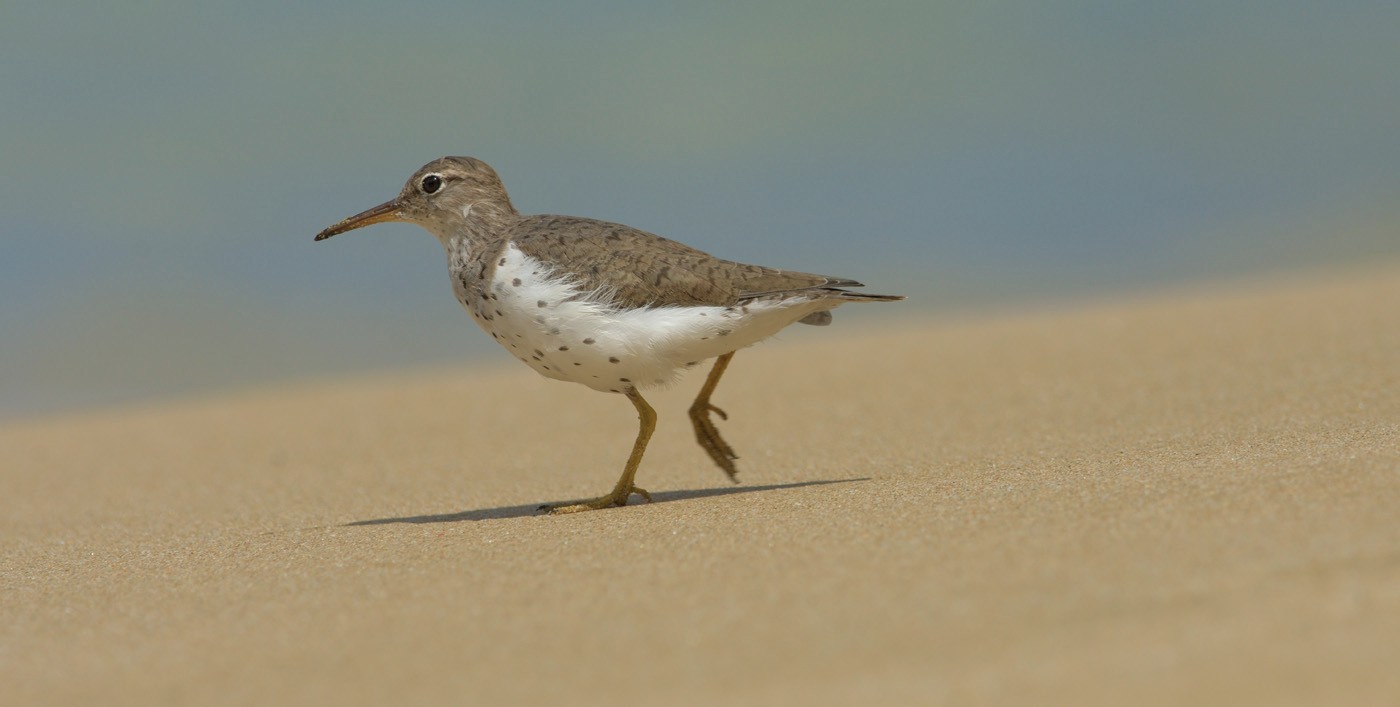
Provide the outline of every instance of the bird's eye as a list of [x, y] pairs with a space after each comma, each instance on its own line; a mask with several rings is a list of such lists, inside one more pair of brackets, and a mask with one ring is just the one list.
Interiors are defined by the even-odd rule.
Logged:
[[437, 174], [429, 174], [422, 178], [420, 185], [422, 191], [427, 194], [433, 194], [440, 190], [443, 181], [441, 176]]

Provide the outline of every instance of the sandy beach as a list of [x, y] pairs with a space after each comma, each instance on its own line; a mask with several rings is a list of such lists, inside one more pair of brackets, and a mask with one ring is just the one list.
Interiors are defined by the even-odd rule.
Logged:
[[1400, 701], [1400, 336], [1400, 265], [1289, 276], [1021, 312], [931, 318], [917, 313], [872, 325], [860, 306], [843, 307], [830, 329], [803, 328], [737, 356], [714, 400], [732, 416], [719, 427], [740, 454], [741, 485], [731, 485], [695, 445], [684, 411], [702, 376], [652, 398], [661, 422], [637, 480], [657, 502], [565, 517], [536, 516], [536, 505], [609, 491], [635, 434], [635, 413], [624, 399], [545, 380], [501, 354], [500, 364], [326, 381], [7, 423], [0, 442], [0, 704], [36, 704], [856, 704], [1395, 704]]

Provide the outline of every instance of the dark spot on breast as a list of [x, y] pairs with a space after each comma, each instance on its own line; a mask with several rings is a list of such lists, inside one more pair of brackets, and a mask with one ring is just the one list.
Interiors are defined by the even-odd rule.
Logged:
[[498, 266], [504, 266], [506, 265], [507, 259], [503, 257], [498, 262]]
[[609, 392], [616, 393], [621, 393], [622, 391], [618, 389], [614, 388], [613, 389], [609, 389]]
[[625, 378], [618, 378], [619, 382], [627, 383], [631, 383], [630, 379], [623, 377]]
[[586, 345], [591, 345], [595, 343], [595, 340], [592, 338], [587, 338], [583, 339], [582, 343]]
[[576, 366], [580, 366], [583, 365], [579, 362], [574, 362], [573, 365]]
[[547, 306], [547, 302], [544, 300], [538, 300], [537, 303], [537, 307], [541, 308], [545, 308]]
[[730, 334], [732, 330], [728, 329], [719, 330], [718, 335], [722, 337]]
[[503, 316], [503, 314], [502, 310], [496, 309], [495, 311], [495, 315], [498, 316]]
[[533, 352], [536, 356], [544, 356], [544, 354], [541, 350], [537, 349], [534, 349]]
[[551, 370], [549, 366], [548, 365], [544, 365], [543, 367], [542, 365], [543, 370]]
[[557, 348], [560, 351], [568, 351], [570, 347], [566, 346], [561, 346]]
[[609, 362], [614, 364], [621, 363], [619, 359], [615, 357], [609, 357]]
[[512, 281], [512, 285], [515, 286], [519, 286], [523, 283], [522, 282], [520, 278], [514, 278]]

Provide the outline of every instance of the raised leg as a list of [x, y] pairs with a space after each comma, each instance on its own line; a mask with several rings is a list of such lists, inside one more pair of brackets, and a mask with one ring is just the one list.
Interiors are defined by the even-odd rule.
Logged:
[[734, 483], [738, 483], [737, 475], [738, 471], [734, 461], [739, 458], [734, 451], [722, 438], [710, 417], [711, 411], [717, 414], [723, 419], [727, 420], [727, 414], [721, 409], [711, 403], [710, 398], [735, 352], [729, 352], [717, 358], [711, 371], [689, 411], [699, 444]]
[[540, 510], [546, 510], [551, 514], [564, 514], [626, 505], [631, 494], [637, 493], [650, 502], [652, 498], [648, 492], [634, 485], [634, 479], [645, 450], [655, 428], [657, 418], [654, 410], [636, 390], [629, 390], [626, 394], [638, 411], [640, 427], [631, 453], [627, 461], [622, 474], [611, 494], [594, 499], [574, 504], [554, 506], [542, 506]]

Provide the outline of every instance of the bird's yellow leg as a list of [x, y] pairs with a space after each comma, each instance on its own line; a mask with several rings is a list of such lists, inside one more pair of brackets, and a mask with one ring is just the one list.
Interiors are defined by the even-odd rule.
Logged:
[[631, 453], [627, 461], [622, 474], [613, 490], [610, 494], [591, 500], [573, 504], [540, 507], [552, 514], [563, 514], [614, 507], [624, 506], [633, 493], [639, 494], [650, 503], [651, 497], [648, 492], [634, 485], [635, 476], [650, 438], [655, 429], [657, 417], [654, 410], [635, 389], [629, 389], [626, 394], [638, 411], [640, 427]]
[[717, 358], [713, 367], [695, 400], [689, 409], [689, 415], [693, 424], [699, 444], [721, 469], [727, 474], [731, 481], [738, 483], [737, 476], [738, 471], [734, 462], [739, 458], [734, 451], [724, 440], [710, 418], [711, 411], [727, 421], [727, 414], [721, 409], [711, 403], [710, 398], [735, 352], [729, 352]]

